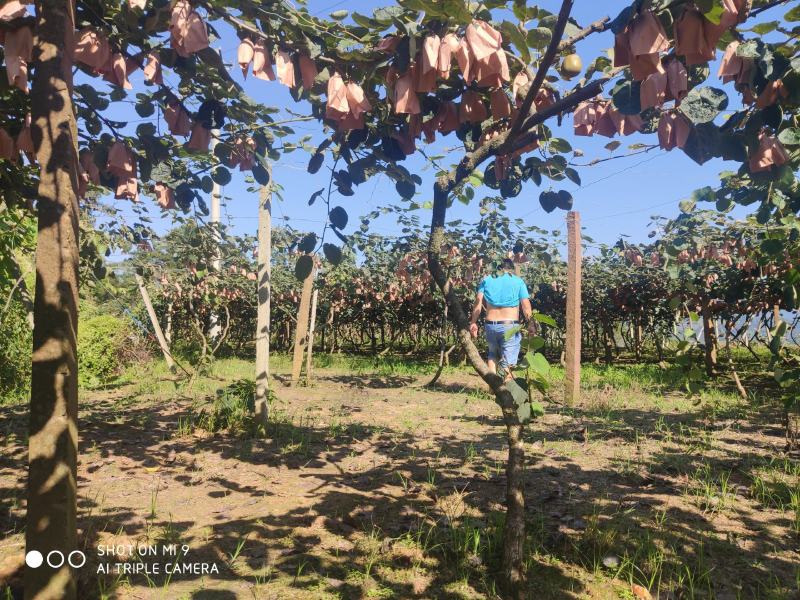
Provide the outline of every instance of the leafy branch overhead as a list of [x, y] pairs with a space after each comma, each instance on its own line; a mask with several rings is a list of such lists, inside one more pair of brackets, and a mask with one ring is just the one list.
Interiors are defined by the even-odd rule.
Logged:
[[[81, 162], [86, 195], [109, 187], [119, 199], [136, 200], [142, 190], [166, 209], [190, 209], [215, 182], [224, 185], [231, 180], [231, 170], [249, 171], [260, 186], [267, 182], [265, 162], [299, 146], [312, 153], [308, 172], [317, 173], [328, 156], [345, 164], [335, 175], [335, 190], [346, 196], [378, 172], [392, 179], [401, 198], [413, 199], [421, 180], [401, 164], [421, 144], [454, 133], [470, 156], [493, 160], [491, 181], [506, 198], [518, 195], [525, 181], [580, 179], [566, 164], [569, 145], [555, 144], [545, 120], [574, 111], [575, 134], [612, 136], [655, 132], [663, 149], [681, 148], [697, 163], [720, 157], [742, 163], [738, 189], [765, 189], [773, 181], [789, 192], [793, 186], [790, 146], [800, 81], [793, 37], [783, 39], [797, 18], [796, 6], [779, 21], [750, 23], [749, 19], [777, 3], [728, 0], [653, 2], [647, 8], [637, 2], [612, 19], [600, 14], [595, 22], [583, 27], [569, 16], [573, 2], [564, 2], [559, 15], [523, 2], [490, 2], [475, 7], [464, 2], [403, 1], [365, 15], [340, 10], [323, 19], [285, 1], [267, 7], [251, 2], [132, 2], [120, 4], [77, 4], [73, 59], [80, 71], [74, 88], [82, 139]], [[2, 116], [5, 157], [16, 161], [12, 169], [34, 171], [18, 153], [32, 157], [26, 95], [32, 21], [25, 6], [11, 1], [2, 7], [9, 88], [2, 92], [12, 110]], [[308, 100], [312, 117], [324, 124], [328, 138], [316, 149], [284, 143], [292, 128], [270, 116], [277, 111], [250, 99], [227, 71], [237, 62], [244, 72], [271, 85], [286, 84], [296, 100]], [[570, 83], [583, 65], [575, 50], [590, 35], [603, 35], [613, 50], [592, 60], [576, 86]], [[235, 55], [221, 56], [210, 46], [231, 28], [241, 40]], [[120, 107], [132, 102], [142, 123], [119, 120]], [[722, 51], [718, 81], [706, 65]], [[20, 186], [10, 186], [3, 196], [19, 204]], [[605, 81], [618, 80], [607, 99], [600, 96]], [[90, 82], [99, 77], [110, 83], [110, 92]], [[144, 72], [144, 85], [133, 86], [138, 69]]]

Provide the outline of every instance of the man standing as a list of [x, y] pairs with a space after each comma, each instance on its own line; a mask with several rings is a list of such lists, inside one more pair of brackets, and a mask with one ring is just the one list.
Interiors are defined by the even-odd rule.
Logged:
[[485, 333], [488, 346], [488, 367], [493, 372], [497, 372], [498, 365], [505, 371], [507, 380], [512, 377], [511, 369], [517, 364], [522, 336], [520, 330], [511, 336], [505, 336], [508, 331], [519, 326], [520, 320], [520, 307], [528, 323], [529, 329], [533, 333], [532, 309], [526, 284], [521, 278], [514, 274], [515, 268], [513, 260], [507, 257], [502, 263], [502, 274], [495, 276], [487, 276], [479, 285], [474, 306], [471, 315], [470, 332], [473, 337], [477, 337], [478, 331], [477, 322], [485, 305], [486, 310]]

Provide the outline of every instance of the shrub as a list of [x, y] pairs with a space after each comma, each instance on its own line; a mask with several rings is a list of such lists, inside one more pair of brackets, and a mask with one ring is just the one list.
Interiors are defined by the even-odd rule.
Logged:
[[79, 382], [81, 386], [91, 388], [106, 384], [119, 373], [124, 364], [123, 358], [131, 334], [130, 329], [126, 322], [116, 317], [109, 315], [99, 315], [86, 320], [79, 323], [78, 338]]
[[26, 320], [26, 314], [20, 303], [13, 302], [0, 322], [0, 336], [3, 340], [0, 344], [0, 404], [22, 400], [29, 395], [31, 374], [32, 332]]
[[250, 380], [239, 380], [222, 389], [217, 391], [216, 396], [210, 406], [203, 408], [198, 416], [197, 423], [200, 428], [212, 432], [224, 430], [243, 433], [254, 433], [256, 428], [253, 418], [255, 395], [255, 383]]

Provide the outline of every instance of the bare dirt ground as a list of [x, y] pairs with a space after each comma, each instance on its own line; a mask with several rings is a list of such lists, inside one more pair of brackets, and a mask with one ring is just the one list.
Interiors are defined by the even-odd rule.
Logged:
[[[277, 401], [266, 435], [205, 431], [193, 426], [202, 400], [167, 384], [137, 383], [81, 395], [80, 536], [90, 562], [80, 570], [82, 598], [300, 599], [313, 598], [492, 598], [505, 491], [505, 432], [499, 410], [473, 375], [450, 371], [433, 391], [415, 387], [425, 379], [402, 375], [359, 375], [320, 369], [312, 387], [288, 388], [276, 382]], [[800, 472], [797, 461], [783, 455], [783, 434], [777, 411], [751, 408], [722, 395], [694, 405], [679, 394], [655, 392], [636, 386], [619, 389], [595, 382], [576, 409], [553, 406], [528, 431], [527, 504], [530, 516], [530, 598], [647, 598], [639, 584], [661, 598], [798, 598], [800, 571], [800, 514], [790, 498]], [[0, 407], [0, 598], [15, 598], [24, 543], [25, 406]], [[124, 556], [100, 556], [100, 549], [118, 545]], [[173, 544], [187, 552], [179, 557], [162, 551]], [[142, 555], [130, 556], [128, 544], [141, 545]], [[226, 386], [234, 377], [225, 376], [209, 385]]]

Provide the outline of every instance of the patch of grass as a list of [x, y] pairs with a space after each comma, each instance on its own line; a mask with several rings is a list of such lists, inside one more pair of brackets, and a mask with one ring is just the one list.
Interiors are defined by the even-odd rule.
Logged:
[[241, 379], [217, 391], [213, 400], [210, 405], [200, 410], [195, 419], [196, 425], [205, 430], [212, 432], [222, 431], [256, 433], [257, 427], [253, 418], [255, 407], [255, 383], [251, 380]]
[[693, 501], [704, 513], [713, 515], [722, 512], [732, 505], [735, 495], [730, 480], [731, 471], [715, 472], [709, 463], [704, 463], [692, 475], [687, 486], [687, 494], [692, 497]]
[[751, 479], [750, 492], [753, 497], [764, 506], [774, 508], [788, 514], [791, 522], [791, 528], [796, 535], [800, 535], [800, 463], [787, 457], [771, 457], [766, 464], [754, 468], [750, 475]]

